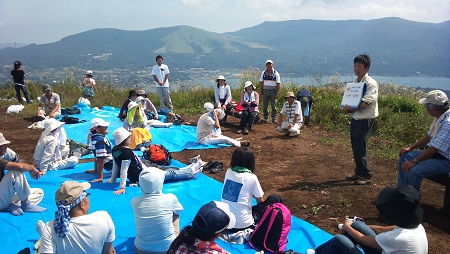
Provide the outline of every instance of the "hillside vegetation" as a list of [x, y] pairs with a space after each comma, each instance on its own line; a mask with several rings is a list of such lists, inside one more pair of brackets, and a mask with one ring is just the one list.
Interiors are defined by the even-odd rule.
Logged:
[[[390, 84], [380, 84], [379, 112], [380, 116], [376, 119], [369, 147], [372, 153], [391, 158], [395, 158], [399, 148], [409, 144], [421, 137], [427, 131], [432, 119], [418, 103], [418, 99], [424, 96], [424, 91], [406, 87], [401, 87]], [[318, 87], [308, 87], [313, 94], [314, 102], [312, 113], [312, 124], [321, 126], [332, 132], [349, 132], [350, 115], [342, 113], [339, 109], [345, 84], [333, 81], [329, 84]], [[182, 115], [197, 116], [204, 112], [203, 105], [207, 101], [214, 102], [214, 93], [212, 88], [194, 88], [171, 92], [171, 97], [175, 108], [175, 112]], [[101, 107], [105, 105], [117, 107], [121, 107], [128, 94], [128, 90], [119, 90], [107, 84], [103, 84], [96, 95], [91, 101], [91, 107]], [[82, 89], [72, 75], [68, 75], [64, 84], [53, 85], [53, 91], [59, 94], [62, 100], [62, 108], [76, 105]], [[37, 104], [37, 97], [42, 95], [41, 84], [27, 83], [27, 88], [34, 101], [32, 105], [26, 106], [23, 112], [25, 118], [35, 115]], [[232, 91], [233, 96], [238, 102], [245, 80], [252, 80], [254, 84], [258, 84], [259, 73], [251, 69], [242, 72], [239, 88]], [[12, 84], [8, 84], [0, 89], [3, 98], [15, 98], [15, 92]], [[282, 85], [281, 98], [289, 91], [297, 92], [301, 87], [292, 83]], [[341, 142], [332, 135], [321, 140], [325, 143], [335, 144]], [[11, 100], [1, 100], [0, 105], [4, 110], [9, 105], [18, 103]], [[149, 99], [157, 105], [159, 104], [156, 94], [149, 94]], [[283, 98], [278, 101], [278, 108], [282, 108]]]

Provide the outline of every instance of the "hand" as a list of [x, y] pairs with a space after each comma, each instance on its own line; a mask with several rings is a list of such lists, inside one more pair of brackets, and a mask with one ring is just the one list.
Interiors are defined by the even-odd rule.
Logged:
[[226, 105], [224, 104], [222, 104], [221, 107], [224, 111], [226, 109]]
[[52, 112], [50, 113], [49, 114], [49, 118], [53, 118], [54, 117], [54, 113]]
[[157, 114], [156, 116], [155, 114], [154, 119], [159, 120], [159, 116]]
[[412, 161], [406, 161], [402, 163], [401, 167], [402, 171], [406, 172], [410, 170], [410, 169], [416, 165], [416, 163]]
[[45, 175], [46, 173], [46, 171], [42, 171], [38, 173], [41, 175]]
[[115, 191], [114, 190], [114, 194], [119, 195], [120, 194], [124, 194], [125, 193], [125, 189], [121, 188], [119, 190]]
[[343, 230], [348, 231], [349, 228], [352, 228], [353, 220], [349, 220], [346, 218], [343, 224], [344, 224], [343, 226]]
[[288, 127], [288, 129], [292, 128], [294, 125], [293, 124], [289, 124]]
[[410, 152], [412, 150], [411, 147], [404, 147], [406, 148], [402, 148], [399, 152], [399, 156], [400, 156], [405, 153]]
[[[33, 169], [29, 171], [31, 177], [36, 180], [39, 179], [39, 178], [41, 174], [34, 166]], [[45, 172], [44, 173], [45, 175]]]
[[279, 95], [278, 91], [275, 95], [275, 99], [278, 99]]
[[350, 108], [347, 104], [345, 107], [341, 108], [341, 111], [344, 113], [350, 113], [349, 110]]
[[103, 182], [103, 179], [101, 178], [97, 178], [99, 179], [95, 179], [90, 182], [96, 183], [94, 182]]
[[109, 180], [108, 178], [107, 183], [116, 183], [114, 182], [113, 182], [110, 178]]

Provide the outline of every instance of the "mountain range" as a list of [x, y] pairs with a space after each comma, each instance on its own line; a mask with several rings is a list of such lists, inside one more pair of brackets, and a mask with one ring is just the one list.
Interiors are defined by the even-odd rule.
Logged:
[[161, 54], [171, 69], [175, 68], [179, 69], [202, 68], [206, 70], [264, 68], [264, 64], [267, 59], [273, 59], [276, 69], [283, 73], [288, 73], [301, 76], [318, 74], [327, 75], [353, 73], [353, 58], [358, 54], [367, 52], [372, 58], [371, 74], [381, 76], [425, 76], [450, 77], [450, 21], [437, 24], [411, 21], [398, 18], [383, 18], [372, 20], [354, 20], [334, 21], [312, 20], [296, 20], [264, 23], [237, 31], [221, 34], [187, 26], [180, 26], [159, 28], [142, 31], [128, 31], [116, 29], [95, 29], [65, 37], [57, 42], [39, 45], [32, 44], [18, 48], [8, 47], [0, 49], [0, 65], [11, 65], [17, 58], [34, 71], [52, 68], [69, 68], [74, 66], [84, 69], [102, 70], [123, 69], [143, 69], [154, 65], [156, 55]]

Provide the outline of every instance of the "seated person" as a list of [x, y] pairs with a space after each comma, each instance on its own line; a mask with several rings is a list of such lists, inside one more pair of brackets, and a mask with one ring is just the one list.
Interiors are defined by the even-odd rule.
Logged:
[[78, 162], [78, 157], [74, 156], [69, 156], [69, 148], [66, 143], [67, 137], [64, 128], [63, 129], [64, 122], [60, 122], [53, 118], [49, 119], [43, 121], [44, 130], [42, 133], [40, 138], [37, 143], [33, 157], [36, 164], [41, 174], [45, 174], [49, 170], [57, 170], [71, 168], [75, 166]]
[[122, 122], [126, 117], [128, 115], [126, 114], [128, 109], [128, 104], [132, 101], [134, 102], [136, 99], [138, 95], [136, 91], [134, 90], [130, 90], [129, 93], [128, 99], [124, 101], [124, 102], [119, 112], [119, 114], [118, 116]]
[[[137, 157], [129, 146], [131, 143], [131, 133], [123, 128], [118, 128], [113, 134], [116, 145], [112, 150], [113, 160], [113, 167], [111, 177], [108, 181], [110, 183], [115, 183], [119, 172], [120, 180], [120, 189], [114, 192], [114, 194], [121, 194], [125, 193], [126, 179], [128, 178], [132, 184], [138, 183], [139, 175], [142, 170], [149, 168], [154, 169], [156, 165], [149, 164], [149, 167]], [[202, 165], [204, 162], [199, 159], [190, 165], [179, 169], [172, 167], [164, 167], [165, 181], [176, 181], [196, 178], [198, 174], [202, 172]]]
[[[239, 231], [248, 228], [253, 228], [259, 221], [267, 205], [282, 202], [280, 195], [274, 194], [270, 195], [266, 200], [263, 199], [264, 193], [261, 187], [257, 176], [254, 174], [256, 169], [255, 161], [255, 157], [252, 151], [246, 147], [239, 147], [233, 152], [230, 165], [232, 166], [227, 171], [225, 175], [221, 201], [228, 204], [232, 213], [236, 215], [236, 225], [233, 227], [234, 231]], [[257, 200], [257, 205], [252, 207], [253, 198]]]
[[241, 141], [241, 142], [223, 135], [221, 135], [221, 132], [219, 120], [222, 119], [225, 115], [224, 111], [220, 109], [214, 109], [213, 104], [208, 102], [204, 104], [205, 109], [209, 112], [203, 114], [200, 118], [197, 124], [196, 134], [197, 138], [197, 143], [206, 145], [209, 144], [228, 144], [240, 147], [241, 146], [248, 146], [251, 144], [246, 141]]
[[193, 220], [191, 225], [184, 227], [176, 239], [172, 243], [167, 253], [169, 254], [184, 253], [203, 253], [226, 254], [230, 253], [221, 247], [213, 240], [219, 238], [222, 232], [234, 227], [236, 220], [234, 215], [230, 210], [228, 204], [216, 201], [212, 201], [202, 206], [197, 213]]
[[136, 197], [131, 200], [131, 205], [133, 209], [136, 228], [136, 237], [134, 243], [136, 250], [138, 254], [157, 253], [166, 253], [170, 245], [179, 233], [179, 216], [183, 210], [183, 207], [174, 194], [170, 193], [166, 194], [162, 193], [163, 183], [165, 178], [165, 174], [162, 170], [154, 168], [147, 168], [142, 170], [139, 176], [139, 182], [142, 193], [142, 196]]
[[[400, 157], [398, 165], [398, 178], [397, 182], [398, 186], [412, 185], [415, 188], [420, 191], [423, 177], [447, 174], [447, 176], [450, 172], [450, 116], [449, 101], [447, 96], [443, 91], [437, 90], [433, 90], [428, 93], [426, 97], [419, 100], [419, 103], [424, 105], [428, 114], [435, 118], [427, 134], [412, 145], [401, 149], [400, 152]], [[415, 149], [426, 147], [423, 151], [415, 151]]]
[[[337, 253], [348, 254], [362, 253], [357, 246], [358, 244], [365, 253], [407, 253], [424, 254], [428, 253], [428, 243], [426, 233], [424, 228], [421, 224], [423, 215], [423, 211], [420, 205], [420, 193], [411, 186], [404, 186], [402, 187], [387, 187], [381, 191], [376, 202], [376, 206], [381, 215], [394, 225], [390, 226], [366, 225], [364, 222], [345, 219], [341, 232], [333, 238], [319, 246], [315, 249], [315, 253], [319, 254]], [[307, 253], [314, 253], [310, 251]]]
[[[42, 200], [44, 194], [42, 190], [37, 188], [33, 191], [29, 186], [28, 182], [24, 173], [28, 171], [33, 179], [39, 179], [40, 175], [38, 170], [33, 166], [28, 164], [10, 161], [0, 158], [0, 211], [4, 211], [9, 208], [11, 213], [16, 216], [22, 215], [26, 212], [42, 212], [48, 209], [36, 205]], [[6, 140], [2, 133], [0, 133], [0, 156], [5, 156], [10, 141]], [[5, 174], [5, 170], [9, 171]]]
[[[143, 98], [143, 99], [141, 102], [143, 106], [142, 108], [144, 111], [144, 112], [148, 119], [154, 119], [158, 120], [159, 118], [159, 116], [156, 108], [149, 98], [144, 90], [139, 90], [138, 94], [138, 98], [139, 96]], [[148, 117], [152, 114], [150, 113], [153, 113], [152, 117]], [[139, 99], [136, 99], [136, 103], [138, 100]]]
[[37, 230], [41, 235], [41, 244], [39, 248], [39, 252], [44, 254], [51, 253], [115, 253], [113, 242], [115, 239], [115, 226], [109, 214], [105, 211], [98, 211], [88, 214], [91, 206], [89, 195], [86, 191], [91, 185], [87, 182], [80, 183], [73, 181], [65, 181], [58, 189], [55, 194], [56, 205], [58, 210], [55, 214], [55, 219], [45, 224], [42, 221], [38, 222]]
[[[300, 102], [296, 100], [293, 92], [287, 92], [286, 97], [287, 101], [280, 112], [279, 118], [277, 124], [276, 129], [281, 132], [285, 132], [287, 136], [295, 137], [300, 135], [300, 130], [303, 122]], [[287, 120], [283, 122], [283, 116], [285, 115], [287, 116]]]
[[[217, 108], [221, 109], [225, 112], [229, 111], [231, 109], [231, 105], [228, 104], [232, 101], [232, 98], [231, 89], [229, 85], [227, 85], [225, 78], [223, 75], [219, 75], [216, 80], [217, 84], [215, 88], [214, 87], [215, 103], [216, 101]], [[227, 116], [226, 113], [224, 119], [222, 119], [222, 123], [226, 121]]]
[[258, 109], [259, 101], [259, 94], [255, 91], [255, 87], [251, 81], [247, 81], [244, 86], [244, 90], [241, 96], [241, 102], [242, 107], [241, 116], [239, 127], [239, 130], [235, 133], [239, 134], [243, 133], [244, 135], [248, 135], [250, 131], [255, 120], [259, 113]]
[[126, 130], [130, 131], [134, 128], [140, 128], [149, 129], [149, 125], [147, 123], [147, 118], [141, 108], [141, 104], [137, 104], [136, 102], [130, 102], [128, 105], [128, 109], [126, 115], [127, 115], [123, 122], [123, 126]]
[[92, 180], [92, 182], [103, 182], [103, 169], [111, 171], [113, 164], [112, 152], [112, 148], [111, 144], [106, 136], [108, 133], [108, 127], [110, 123], [105, 121], [100, 118], [95, 118], [91, 120], [90, 129], [90, 137], [92, 145], [92, 149], [95, 157], [94, 162], [94, 169], [85, 171], [86, 173], [97, 174], [97, 179]]
[[40, 99], [37, 110], [37, 116], [45, 118], [46, 117], [53, 118], [57, 118], [61, 116], [61, 105], [60, 96], [57, 94], [52, 92], [51, 86], [47, 84], [46, 83], [43, 87], [44, 94], [40, 97]]

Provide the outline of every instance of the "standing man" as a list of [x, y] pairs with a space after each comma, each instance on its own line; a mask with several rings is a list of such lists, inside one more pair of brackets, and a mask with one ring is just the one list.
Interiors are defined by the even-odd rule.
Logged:
[[271, 107], [271, 111], [272, 123], [276, 125], [276, 117], [277, 113], [276, 104], [276, 99], [278, 98], [281, 84], [280, 77], [279, 73], [273, 68], [273, 61], [269, 59], [266, 62], [266, 69], [262, 73], [260, 79], [260, 93], [263, 98], [263, 112], [264, 116], [263, 121], [268, 122], [268, 104], [270, 101]]
[[368, 169], [367, 148], [367, 144], [368, 138], [372, 130], [374, 118], [378, 117], [378, 83], [367, 74], [371, 63], [369, 55], [364, 54], [354, 57], [354, 71], [357, 77], [355, 82], [362, 83], [366, 83], [366, 91], [359, 104], [358, 108], [351, 108], [347, 105], [340, 110], [345, 113], [350, 113], [352, 118], [350, 128], [351, 141], [354, 159], [356, 165], [355, 172], [352, 176], [347, 177], [347, 180], [353, 181], [357, 185], [363, 185], [370, 184], [373, 173]]
[[[410, 146], [400, 149], [400, 158], [398, 168], [398, 186], [412, 185], [415, 189], [420, 191], [422, 179], [425, 177], [450, 173], [450, 116], [449, 101], [447, 96], [443, 91], [437, 90], [433, 90], [428, 93], [426, 97], [419, 100], [419, 103], [424, 105], [428, 114], [435, 118], [430, 128], [429, 132], [416, 142]], [[426, 149], [421, 151], [412, 151], [422, 147], [426, 147]]]
[[43, 87], [43, 91], [44, 93], [41, 97], [38, 105], [37, 112], [37, 116], [44, 117], [48, 116], [50, 118], [57, 118], [61, 115], [60, 96], [57, 94], [52, 92], [51, 86], [47, 84], [46, 83]]
[[90, 184], [86, 182], [81, 183], [73, 181], [65, 181], [55, 193], [56, 204], [58, 209], [55, 215], [55, 219], [47, 223], [43, 229], [38, 230], [42, 232], [41, 239], [41, 245], [38, 253], [95, 253], [110, 254], [115, 253], [113, 242], [115, 239], [115, 226], [109, 214], [105, 211], [98, 211], [88, 214], [90, 207], [89, 193], [85, 191], [90, 188]]
[[156, 58], [156, 60], [157, 64], [153, 66], [152, 73], [153, 79], [155, 80], [156, 84], [156, 91], [158, 95], [160, 103], [160, 107], [165, 108], [172, 110], [173, 110], [172, 102], [170, 96], [168, 77], [170, 72], [169, 73], [169, 69], [167, 65], [163, 64], [163, 58], [160, 54]]
[[[280, 113], [276, 129], [281, 132], [285, 132], [285, 135], [292, 137], [296, 137], [300, 135], [300, 131], [302, 124], [303, 120], [302, 115], [301, 103], [295, 99], [295, 96], [293, 92], [287, 92], [286, 97], [287, 101], [284, 105]], [[287, 120], [283, 122], [283, 116], [285, 115], [287, 116]]]

